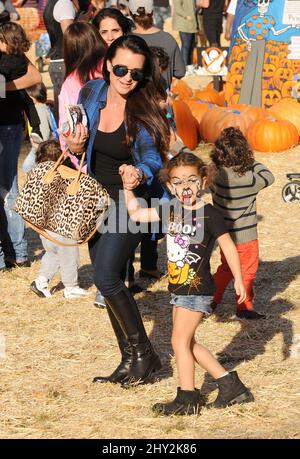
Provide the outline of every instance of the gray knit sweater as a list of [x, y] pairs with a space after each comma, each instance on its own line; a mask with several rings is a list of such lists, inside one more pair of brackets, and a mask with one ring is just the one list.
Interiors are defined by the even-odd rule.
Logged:
[[227, 168], [223, 167], [218, 170], [212, 190], [214, 206], [222, 213], [230, 234], [235, 243], [244, 243], [252, 240], [257, 239], [257, 225], [256, 202], [256, 196], [260, 190], [270, 185], [274, 182], [274, 176], [265, 166], [257, 162], [254, 162], [252, 169], [241, 176], [234, 172], [232, 168]]

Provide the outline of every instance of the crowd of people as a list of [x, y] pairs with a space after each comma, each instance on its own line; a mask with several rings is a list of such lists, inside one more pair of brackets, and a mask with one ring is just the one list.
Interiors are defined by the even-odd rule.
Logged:
[[[141, 243], [141, 273], [158, 280], [162, 275], [157, 266], [158, 239], [167, 236], [168, 281], [173, 309], [172, 343], [178, 368], [179, 386], [174, 401], [153, 405], [153, 412], [160, 414], [198, 414], [205, 402], [199, 390], [195, 388], [195, 362], [216, 380], [220, 392], [212, 406], [218, 408], [254, 400], [252, 393], [241, 381], [236, 372], [227, 372], [206, 347], [196, 342], [195, 333], [200, 322], [219, 308], [226, 287], [232, 279], [236, 293], [236, 318], [247, 320], [263, 319], [264, 315], [254, 310], [253, 284], [258, 266], [256, 196], [260, 190], [272, 184], [274, 177], [266, 167], [256, 162], [247, 141], [239, 129], [227, 128], [219, 136], [212, 151], [210, 164], [205, 164], [177, 139], [170, 95], [172, 78], [183, 78], [191, 61], [201, 8], [204, 27], [209, 44], [219, 45], [225, 1], [202, 0], [196, 8], [193, 0], [155, 0], [130, 0], [118, 8], [94, 1], [92, 9], [89, 0], [48, 0], [44, 12], [44, 20], [51, 42], [49, 73], [53, 84], [54, 96], [53, 112], [46, 103], [47, 95], [39, 73], [25, 57], [29, 44], [21, 27], [10, 20], [9, 13], [2, 17], [0, 27], [0, 72], [6, 78], [6, 97], [0, 100], [0, 275], [10, 268], [31, 266], [28, 257], [24, 220], [12, 209], [18, 193], [18, 160], [22, 139], [22, 111], [26, 110], [31, 128], [32, 148], [23, 165], [24, 171], [30, 174], [32, 168], [45, 161], [55, 161], [65, 149], [65, 164], [78, 170], [82, 154], [86, 153], [85, 173], [89, 174], [106, 188], [114, 205], [110, 206], [109, 220], [115, 223], [104, 231], [99, 230], [89, 242], [89, 250], [97, 293], [95, 305], [106, 308], [121, 354], [121, 362], [110, 376], [95, 376], [94, 383], [120, 383], [123, 388], [150, 382], [152, 377], [162, 366], [159, 355], [148, 338], [134, 295], [139, 289], [134, 283], [133, 261], [136, 249]], [[50, 282], [55, 273], [60, 270], [66, 299], [81, 298], [87, 294], [78, 284], [79, 251], [77, 246], [61, 246], [41, 237], [45, 252], [37, 278], [30, 283], [32, 292], [43, 298], [51, 298]], [[87, 117], [87, 126], [79, 122], [71, 135], [64, 135], [63, 125], [67, 122], [65, 105], [82, 104]], [[161, 28], [168, 14], [172, 14], [174, 28], [179, 31], [182, 46], [180, 50], [174, 38]], [[210, 269], [210, 259], [216, 240], [221, 249], [221, 264], [213, 276]], [[202, 197], [210, 190], [214, 204], [205, 204]], [[131, 231], [131, 221], [141, 224], [138, 231]], [[67, 243], [62, 236], [49, 232], [50, 236]], [[160, 228], [153, 232], [149, 225], [156, 222]]]

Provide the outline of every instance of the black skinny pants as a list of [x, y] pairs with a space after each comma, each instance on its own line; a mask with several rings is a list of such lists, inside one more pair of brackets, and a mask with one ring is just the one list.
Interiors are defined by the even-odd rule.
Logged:
[[[118, 222], [117, 222], [115, 231], [112, 229], [102, 234], [97, 233], [89, 243], [90, 256], [94, 269], [94, 279], [96, 287], [100, 290], [103, 296], [106, 297], [117, 294], [124, 288], [124, 284], [123, 280], [127, 262], [134, 253], [141, 240], [142, 234], [139, 232], [135, 234], [129, 231], [125, 232], [120, 231]], [[120, 204], [122, 205], [117, 204], [115, 212], [112, 212], [112, 215], [119, 217], [119, 208], [124, 221], [128, 221], [129, 217], [125, 209], [125, 203]]]

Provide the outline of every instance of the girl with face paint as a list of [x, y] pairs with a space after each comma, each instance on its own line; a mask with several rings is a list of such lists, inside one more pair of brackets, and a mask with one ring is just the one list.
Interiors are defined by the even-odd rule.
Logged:
[[216, 239], [224, 252], [233, 273], [235, 281], [234, 286], [240, 302], [246, 297], [237, 250], [229, 235], [221, 214], [210, 204], [205, 204], [202, 200], [203, 189], [211, 183], [212, 171], [203, 161], [188, 151], [183, 151], [169, 161], [166, 167], [162, 170], [161, 179], [175, 197], [172, 201], [152, 208], [142, 208], [135, 196], [134, 192], [129, 190], [124, 182], [128, 212], [132, 220], [138, 222], [151, 222], [160, 221], [167, 226], [167, 247], [169, 286], [173, 308], [173, 321], [172, 344], [176, 358], [179, 380], [179, 385], [176, 398], [170, 403], [157, 403], [152, 407], [155, 413], [165, 415], [198, 414], [205, 403], [199, 390], [195, 388], [195, 374], [194, 367], [196, 362], [215, 379], [219, 388], [219, 394], [212, 407], [221, 408], [232, 404], [253, 401], [253, 396], [240, 380], [236, 372], [229, 373], [224, 369], [207, 348], [196, 342], [195, 335], [198, 326], [204, 317], [210, 315], [214, 289], [214, 284], [210, 269], [210, 258]]

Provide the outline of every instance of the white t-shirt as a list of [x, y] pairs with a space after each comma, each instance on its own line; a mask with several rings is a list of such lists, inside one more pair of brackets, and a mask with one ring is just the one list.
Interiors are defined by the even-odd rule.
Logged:
[[238, 0], [231, 0], [229, 5], [227, 9], [227, 13], [233, 15], [235, 15]]
[[53, 12], [53, 16], [56, 21], [60, 23], [62, 20], [66, 20], [71, 19], [69, 20], [74, 20], [76, 16], [76, 11], [74, 6], [71, 0], [59, 0], [54, 7]]

